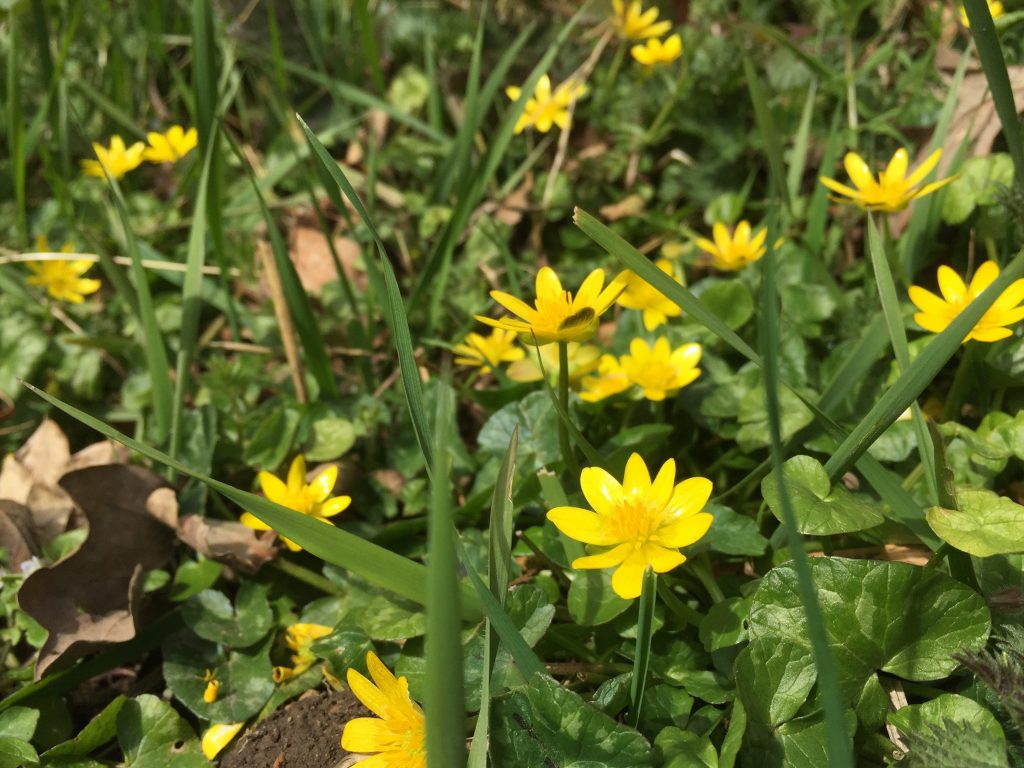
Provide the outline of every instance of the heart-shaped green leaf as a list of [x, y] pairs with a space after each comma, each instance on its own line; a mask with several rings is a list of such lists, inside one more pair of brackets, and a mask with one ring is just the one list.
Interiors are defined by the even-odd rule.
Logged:
[[970, 554], [980, 557], [1024, 552], [1024, 507], [991, 491], [982, 489], [957, 489], [957, 500], [961, 508], [957, 510], [934, 507], [927, 511], [927, 522], [935, 533], [954, 547]]

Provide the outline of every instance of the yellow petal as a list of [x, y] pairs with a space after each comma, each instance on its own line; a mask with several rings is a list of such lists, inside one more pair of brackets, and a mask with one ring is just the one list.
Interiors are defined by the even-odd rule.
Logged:
[[202, 737], [202, 750], [205, 757], [209, 760], [213, 760], [218, 753], [224, 749], [238, 733], [243, 726], [244, 722], [230, 724], [212, 724]]
[[612, 567], [621, 563], [635, 551], [635, 547], [630, 541], [616, 546], [608, 551], [593, 555], [578, 558], [572, 562], [572, 567], [576, 569], [600, 569]]
[[638, 495], [645, 498], [649, 496], [651, 488], [651, 479], [645, 462], [638, 453], [632, 453], [628, 460], [625, 469], [623, 484], [624, 493], [628, 496], [633, 495]]
[[588, 502], [595, 511], [600, 514], [609, 514], [617, 501], [623, 497], [623, 487], [610, 473], [599, 467], [587, 467], [581, 471], [580, 482], [582, 491]]
[[955, 304], [961, 303], [965, 297], [967, 289], [963, 281], [957, 273], [948, 266], [943, 265], [938, 268], [938, 284], [943, 297], [949, 302]]
[[558, 507], [547, 512], [547, 517], [560, 531], [574, 540], [593, 545], [608, 546], [619, 543], [621, 540], [611, 533], [601, 516], [590, 511], [573, 507]]
[[394, 749], [397, 739], [394, 727], [386, 720], [362, 717], [353, 719], [347, 722], [344, 728], [341, 741], [342, 748], [352, 753], [371, 753]]
[[352, 692], [368, 709], [379, 717], [386, 718], [389, 708], [389, 701], [380, 689], [355, 669], [349, 668], [347, 672], [347, 682]]
[[319, 474], [310, 484], [314, 502], [322, 502], [329, 498], [337, 482], [338, 473], [338, 469], [337, 465], [332, 465]]
[[908, 167], [909, 161], [907, 151], [901, 147], [895, 152], [888, 165], [883, 173], [883, 185], [891, 185], [903, 181]]
[[861, 190], [875, 186], [876, 183], [869, 167], [862, 157], [854, 152], [848, 152], [844, 158], [844, 166], [850, 179], [857, 188]]
[[929, 173], [933, 170], [940, 160], [942, 153], [942, 149], [937, 149], [932, 153], [907, 177], [906, 182], [908, 186], [912, 188], [916, 186], [927, 177]]
[[306, 464], [304, 456], [300, 454], [294, 458], [289, 470], [287, 478], [287, 484], [289, 491], [294, 493], [305, 486], [306, 478]]
[[934, 333], [940, 333], [950, 324], [953, 318], [945, 315], [940, 315], [925, 313], [915, 313], [914, 320], [925, 330]]
[[949, 305], [942, 299], [930, 291], [919, 286], [913, 285], [908, 290], [908, 295], [912, 303], [924, 313], [939, 314], [946, 312], [950, 309]]
[[265, 471], [261, 471], [257, 477], [262, 490], [267, 499], [283, 506], [290, 506], [291, 496], [289, 489], [277, 476]]
[[319, 516], [326, 518], [332, 517], [347, 509], [351, 503], [351, 498], [348, 496], [339, 496], [328, 500], [322, 504], [319, 510]]
[[977, 270], [971, 281], [969, 289], [970, 293], [976, 296], [980, 295], [988, 286], [998, 278], [1000, 271], [998, 265], [993, 261], [989, 260], [980, 265]]
[[994, 342], [1012, 336], [1013, 332], [1007, 328], [995, 328], [981, 329], [975, 328], [968, 337], [981, 342]]
[[712, 515], [705, 513], [700, 513], [693, 516], [684, 517], [660, 529], [652, 540], [661, 546], [674, 549], [690, 545], [703, 537], [710, 527], [713, 521]]
[[521, 300], [516, 297], [504, 292], [495, 290], [490, 293], [492, 299], [493, 299], [504, 308], [513, 314], [529, 322], [536, 319], [537, 311]]
[[819, 181], [832, 191], [844, 196], [850, 197], [855, 199], [859, 197], [859, 193], [858, 191], [831, 178], [820, 176]]
[[615, 571], [612, 578], [612, 586], [617, 595], [624, 599], [630, 600], [639, 597], [642, 591], [642, 585], [644, 573], [648, 565], [643, 555], [643, 550], [633, 552]]
[[662, 466], [654, 480], [651, 487], [650, 497], [651, 503], [662, 509], [667, 504], [671, 497], [674, 489], [676, 467], [674, 459], [668, 459]]
[[713, 489], [713, 484], [707, 478], [699, 477], [694, 477], [677, 484], [670, 500], [665, 509], [665, 514], [674, 516], [685, 517], [695, 514], [703, 508], [709, 499]]
[[681, 565], [686, 559], [677, 549], [664, 547], [652, 544], [647, 544], [644, 548], [644, 557], [646, 561], [656, 573], [665, 573]]
[[261, 531], [266, 530], [270, 530], [270, 526], [265, 523], [251, 513], [245, 511], [240, 518], [240, 522], [251, 529]]

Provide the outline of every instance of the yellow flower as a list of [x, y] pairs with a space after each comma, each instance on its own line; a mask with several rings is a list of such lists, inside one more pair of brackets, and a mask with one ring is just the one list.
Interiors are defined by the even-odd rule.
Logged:
[[341, 747], [350, 753], [375, 755], [362, 762], [369, 768], [426, 768], [425, 733], [425, 722], [423, 710], [410, 698], [406, 677], [396, 678], [371, 650], [367, 655], [367, 663], [373, 682], [352, 668], [347, 671], [347, 681], [352, 692], [377, 718], [355, 718], [346, 723], [341, 740]]
[[948, 177], [924, 186], [919, 186], [938, 163], [942, 153], [942, 149], [937, 149], [908, 176], [908, 153], [902, 148], [896, 151], [885, 170], [880, 173], [877, 182], [865, 160], [855, 152], [848, 152], [844, 158], [844, 166], [850, 179], [857, 189], [852, 188], [822, 175], [819, 180], [831, 190], [851, 200], [843, 202], [850, 202], [866, 210], [890, 213], [902, 210], [913, 200], [934, 192], [952, 181], [956, 177]]
[[[987, 0], [988, 9], [993, 20], [1005, 14], [1005, 9], [1003, 3], [998, 0]], [[961, 23], [966, 27], [970, 29], [970, 24], [965, 7], [961, 4], [959, 11]]]
[[143, 153], [144, 159], [152, 163], [174, 163], [183, 158], [198, 145], [198, 135], [195, 128], [190, 128], [187, 132], [179, 125], [172, 125], [165, 134], [154, 132], [147, 133], [148, 144]]
[[208, 684], [204, 692], [203, 697], [204, 703], [211, 704], [215, 703], [218, 697], [220, 682], [216, 679], [214, 671], [207, 669], [202, 680]]
[[[349, 507], [352, 498], [345, 496], [329, 497], [337, 481], [338, 466], [331, 466], [322, 472], [310, 483], [306, 484], [306, 464], [303, 456], [299, 455], [292, 461], [286, 483], [267, 471], [259, 472], [258, 479], [264, 494], [271, 501], [325, 523], [329, 524], [328, 518], [335, 516]], [[248, 511], [241, 516], [241, 522], [254, 530], [270, 530], [269, 526]], [[300, 551], [301, 547], [293, 541], [282, 536], [282, 540], [291, 551]]]
[[641, 388], [645, 398], [654, 401], [661, 401], [691, 383], [700, 376], [701, 371], [697, 366], [700, 360], [702, 349], [700, 344], [687, 343], [673, 351], [667, 338], [663, 337], [657, 339], [652, 349], [643, 339], [636, 338], [631, 341], [630, 354], [622, 357], [619, 362], [624, 372], [632, 384]]
[[[696, 242], [699, 248], [711, 256], [715, 267], [724, 271], [737, 271], [760, 259], [766, 252], [765, 242], [768, 228], [762, 228], [751, 237], [752, 229], [750, 223], [743, 219], [731, 234], [725, 224], [718, 222], [712, 228], [713, 241], [705, 238], [698, 238]], [[781, 244], [781, 239], [776, 245]]]
[[615, 280], [604, 288], [604, 272], [600, 269], [593, 270], [582, 284], [575, 297], [570, 292], [563, 289], [559, 278], [551, 267], [543, 267], [537, 275], [535, 308], [507, 293], [500, 291], [491, 291], [490, 296], [506, 309], [521, 319], [507, 318], [496, 320], [481, 316], [475, 318], [489, 326], [517, 332], [524, 343], [542, 345], [563, 341], [581, 341], [591, 338], [596, 331], [599, 317], [612, 305], [623, 286]]
[[[570, 80], [561, 84], [552, 92], [551, 79], [545, 74], [538, 80], [532, 98], [528, 99], [514, 129], [517, 135], [531, 126], [543, 133], [548, 132], [554, 124], [561, 129], [567, 128], [570, 121], [570, 105], [585, 94], [587, 89], [585, 84]], [[515, 86], [510, 86], [506, 88], [507, 97], [514, 102], [518, 101], [522, 93], [522, 88]]]
[[632, 57], [645, 68], [650, 69], [659, 64], [668, 64], [679, 58], [682, 53], [682, 43], [679, 34], [674, 34], [662, 41], [656, 38], [648, 38], [645, 43], [633, 46], [630, 50]]
[[293, 668], [280, 666], [274, 667], [272, 674], [275, 683], [281, 683], [301, 674], [310, 668], [316, 660], [316, 656], [311, 651], [312, 644], [317, 640], [328, 635], [333, 631], [331, 627], [312, 623], [297, 623], [286, 627], [285, 643], [293, 652], [291, 659], [293, 663]]
[[128, 172], [135, 169], [143, 162], [143, 154], [145, 146], [142, 142], [136, 142], [131, 147], [127, 147], [120, 135], [113, 135], [111, 139], [111, 144], [109, 149], [98, 143], [91, 144], [98, 159], [94, 160], [89, 159], [81, 161], [84, 174], [103, 178], [108, 175], [115, 179], [120, 179]]
[[629, 0], [628, 5], [622, 0], [612, 0], [613, 13], [610, 19], [613, 27], [622, 39], [640, 39], [661, 37], [671, 29], [671, 23], [667, 21], [658, 22], [659, 10], [655, 8], [651, 8], [646, 11], [643, 10], [641, 0]]
[[675, 485], [675, 462], [671, 459], [665, 462], [652, 483], [647, 466], [639, 454], [634, 453], [628, 460], [622, 485], [601, 467], [588, 467], [581, 471], [580, 483], [584, 496], [594, 511], [575, 507], [559, 507], [548, 511], [547, 516], [564, 535], [589, 545], [606, 548], [603, 552], [575, 559], [572, 568], [595, 569], [617, 567], [612, 578], [613, 590], [623, 599], [633, 599], [640, 595], [644, 573], [649, 567], [659, 574], [669, 571], [687, 560], [678, 550], [699, 540], [709, 530], [713, 517], [701, 511], [712, 493], [712, 481], [702, 477], [689, 478]]
[[[941, 297], [922, 287], [914, 285], [909, 288], [909, 298], [920, 311], [914, 315], [915, 321], [925, 330], [935, 333], [943, 331], [971, 301], [983, 292], [1001, 274], [998, 265], [992, 261], [988, 261], [979, 266], [968, 287], [955, 271], [944, 265], [938, 268], [938, 281]], [[1007, 327], [1024, 319], [1024, 277], [1012, 283], [1000, 296], [963, 340], [965, 342], [972, 339], [983, 342], [992, 342], [1012, 336], [1012, 331]]]
[[584, 377], [583, 382], [584, 391], [580, 394], [580, 398], [586, 402], [597, 402], [620, 393], [632, 386], [629, 378], [617, 360], [613, 355], [606, 354], [601, 357], [598, 368], [598, 375]]
[[[101, 286], [101, 280], [81, 277], [93, 266], [93, 262], [87, 259], [78, 260], [44, 260], [26, 263], [33, 274], [26, 279], [29, 284], [44, 287], [49, 295], [56, 300], [79, 304], [84, 302], [84, 297], [99, 290]], [[36, 239], [36, 250], [45, 254], [51, 250], [46, 235], [38, 235]], [[63, 254], [75, 251], [72, 242], [65, 242], [60, 249]]]
[[453, 350], [457, 356], [455, 362], [462, 365], [481, 367], [481, 372], [485, 374], [502, 363], [520, 360], [524, 357], [524, 351], [516, 345], [516, 332], [495, 328], [488, 337], [475, 333], [469, 333], [464, 342], [454, 346]]
[[[619, 278], [625, 284], [625, 288], [618, 298], [617, 303], [624, 308], [643, 311], [643, 323], [646, 330], [652, 331], [667, 321], [669, 317], [677, 317], [681, 315], [681, 308], [644, 280], [631, 271], [627, 271]], [[672, 263], [666, 259], [659, 259], [655, 265], [663, 272], [673, 277], [679, 284], [683, 283], [674, 273]]]
[[[598, 368], [601, 351], [596, 345], [568, 342], [567, 347], [567, 355], [569, 367], [569, 386], [576, 391], [581, 388], [584, 377]], [[524, 383], [542, 381], [543, 377], [542, 370], [536, 359], [536, 352], [532, 350], [523, 359], [511, 364], [507, 370], [508, 377], [513, 381]], [[544, 369], [552, 383], [556, 382], [559, 374], [559, 351], [557, 345], [548, 345], [537, 348], [543, 361]]]
[[209, 760], [213, 760], [217, 754], [223, 750], [239, 732], [243, 726], [244, 722], [229, 724], [212, 724], [202, 737], [202, 750], [205, 757]]

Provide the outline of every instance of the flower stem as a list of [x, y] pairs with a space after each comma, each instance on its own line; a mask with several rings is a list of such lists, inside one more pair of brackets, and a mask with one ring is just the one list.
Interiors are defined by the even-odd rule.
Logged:
[[[567, 342], [559, 340], [559, 378], [558, 382], [559, 394], [559, 401], [567, 419], [569, 415], [569, 368]], [[569, 436], [568, 426], [565, 420], [559, 417], [558, 422], [559, 441], [564, 463], [567, 470], [574, 475], [578, 475], [579, 469]]]
[[329, 595], [339, 595], [345, 593], [342, 588], [328, 579], [301, 565], [285, 558], [279, 557], [269, 562], [269, 566], [292, 578]]
[[645, 571], [639, 607], [636, 648], [630, 694], [630, 722], [635, 728], [639, 722], [649, 667], [654, 613], [657, 589], [657, 574], [649, 568]]
[[713, 603], [716, 604], [725, 600], [725, 596], [715, 579], [711, 569], [710, 562], [706, 553], [702, 553], [694, 558], [691, 570], [707, 591]]

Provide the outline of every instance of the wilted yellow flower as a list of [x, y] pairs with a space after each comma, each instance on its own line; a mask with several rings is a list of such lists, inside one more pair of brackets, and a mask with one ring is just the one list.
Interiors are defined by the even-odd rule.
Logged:
[[190, 128], [187, 132], [179, 125], [172, 125], [165, 134], [154, 132], [147, 133], [148, 144], [143, 153], [144, 159], [152, 163], [174, 163], [184, 157], [198, 145], [198, 136], [196, 128]]
[[588, 376], [583, 379], [584, 390], [579, 397], [586, 402], [597, 402], [625, 391], [631, 386], [631, 381], [615, 357], [609, 354], [605, 354], [600, 358], [597, 376]]
[[701, 511], [712, 493], [712, 481], [702, 477], [689, 478], [675, 485], [675, 460], [666, 461], [652, 482], [647, 466], [639, 454], [633, 453], [628, 460], [622, 485], [601, 467], [587, 467], [581, 471], [580, 484], [584, 495], [593, 510], [566, 506], [550, 510], [546, 516], [565, 535], [589, 545], [606, 548], [599, 553], [575, 559], [572, 568], [591, 569], [616, 568], [612, 578], [613, 590], [623, 599], [632, 599], [640, 596], [644, 573], [649, 567], [659, 574], [670, 571], [687, 560], [678, 550], [699, 540], [709, 530], [713, 517]]
[[469, 333], [464, 342], [453, 347], [456, 364], [480, 367], [482, 373], [486, 374], [502, 363], [520, 360], [524, 357], [524, 350], [516, 345], [517, 334], [512, 331], [495, 328], [487, 338], [478, 333]]
[[205, 757], [209, 760], [213, 760], [217, 754], [225, 748], [243, 727], [244, 722], [229, 724], [213, 724], [202, 736], [202, 750]]
[[[56, 300], [79, 304], [84, 302], [84, 297], [99, 290], [101, 286], [101, 280], [81, 277], [93, 266], [93, 262], [87, 259], [79, 260], [43, 260], [35, 262], [27, 262], [27, 266], [33, 274], [26, 279], [29, 284], [44, 287], [49, 295]], [[36, 250], [41, 253], [51, 252], [47, 237], [41, 234], [36, 236]], [[63, 253], [71, 253], [75, 250], [72, 242], [65, 242], [59, 251]]]
[[[1000, 270], [995, 261], [986, 261], [977, 270], [968, 287], [955, 271], [944, 265], [938, 268], [938, 283], [942, 298], [924, 288], [916, 285], [909, 287], [909, 298], [919, 310], [914, 316], [915, 321], [925, 330], [938, 333], [946, 329], [965, 307], [998, 278]], [[963, 340], [965, 342], [972, 339], [983, 342], [992, 342], [1012, 336], [1012, 331], [1007, 327], [1024, 319], [1024, 278], [1015, 281], [1004, 291]]]
[[671, 22], [667, 21], [658, 22], [659, 9], [654, 7], [644, 11], [641, 0], [629, 0], [628, 4], [622, 0], [612, 0], [612, 8], [613, 12], [610, 18], [611, 24], [621, 38], [629, 40], [661, 37], [671, 29]]
[[203, 698], [204, 702], [208, 704], [214, 704], [218, 697], [220, 683], [216, 678], [213, 670], [206, 670], [203, 680], [208, 684], [204, 691]]
[[631, 383], [641, 388], [645, 398], [654, 401], [661, 401], [691, 383], [700, 376], [701, 371], [697, 366], [700, 360], [702, 349], [700, 344], [689, 343], [673, 350], [667, 338], [663, 337], [657, 339], [652, 348], [642, 339], [636, 338], [630, 342], [630, 354], [621, 357], [619, 363]]
[[[259, 472], [258, 479], [264, 494], [271, 501], [325, 523], [329, 523], [328, 518], [335, 516], [349, 507], [352, 499], [348, 496], [329, 497], [337, 481], [338, 467], [333, 465], [324, 470], [310, 483], [306, 483], [306, 465], [304, 456], [299, 455], [292, 461], [286, 483], [267, 471]], [[241, 522], [254, 530], [269, 530], [270, 527], [250, 512], [245, 512], [241, 517]], [[282, 536], [282, 540], [291, 551], [301, 551], [301, 547], [289, 538]]]
[[523, 301], [503, 291], [490, 291], [491, 298], [520, 319], [504, 318], [497, 320], [477, 315], [476, 319], [490, 326], [517, 332], [524, 343], [541, 345], [564, 341], [581, 341], [591, 338], [596, 331], [599, 317], [612, 305], [622, 288], [621, 283], [614, 281], [604, 288], [604, 272], [600, 269], [593, 270], [582, 284], [575, 297], [570, 292], [563, 289], [559, 278], [551, 267], [543, 267], [537, 274], [535, 307], [531, 307]]
[[317, 658], [311, 651], [312, 644], [317, 640], [328, 635], [333, 631], [331, 627], [312, 623], [297, 623], [286, 627], [285, 643], [293, 652], [291, 659], [293, 663], [293, 668], [278, 666], [273, 668], [272, 675], [275, 683], [282, 683], [305, 672], [314, 664]]
[[109, 149], [98, 143], [91, 144], [98, 160], [89, 159], [81, 161], [84, 174], [103, 178], [108, 175], [115, 179], [120, 179], [128, 172], [138, 167], [143, 161], [144, 143], [138, 141], [127, 148], [120, 135], [113, 135], [111, 141]]
[[823, 176], [819, 180], [827, 187], [840, 195], [850, 198], [850, 202], [866, 210], [890, 213], [902, 210], [913, 200], [934, 192], [952, 181], [956, 177], [948, 177], [924, 186], [919, 186], [939, 162], [943, 150], [937, 149], [908, 176], [907, 172], [909, 161], [907, 151], [902, 148], [896, 151], [885, 170], [881, 172], [876, 180], [865, 160], [855, 152], [848, 152], [844, 158], [844, 167], [855, 189]]
[[[566, 345], [569, 370], [569, 386], [576, 391], [582, 386], [582, 381], [585, 376], [597, 369], [601, 351], [595, 345], [570, 342]], [[542, 381], [543, 374], [536, 358], [536, 351], [532, 350], [524, 358], [511, 364], [506, 371], [511, 380], [522, 383]], [[552, 383], [557, 382], [559, 371], [559, 351], [557, 345], [548, 345], [537, 348], [543, 361], [544, 369]]]
[[[722, 222], [715, 223], [712, 231], [713, 241], [705, 238], [698, 238], [696, 242], [699, 248], [711, 256], [715, 267], [724, 271], [737, 271], [760, 259], [766, 252], [765, 242], [767, 235], [767, 228], [763, 227], [752, 236], [752, 228], [748, 221], [742, 220], [732, 233]], [[776, 245], [781, 244], [781, 239]]]
[[653, 68], [655, 65], [672, 63], [682, 55], [682, 43], [679, 34], [674, 34], [662, 41], [656, 38], [648, 38], [645, 43], [634, 45], [630, 50], [632, 57], [647, 69]]
[[352, 668], [347, 671], [347, 681], [352, 692], [377, 718], [355, 718], [346, 723], [341, 740], [341, 747], [351, 753], [374, 755], [361, 763], [374, 768], [426, 768], [425, 721], [423, 710], [409, 697], [407, 678], [394, 676], [372, 651], [367, 654], [367, 663], [373, 682]]
[[[532, 126], [542, 133], [548, 132], [554, 124], [561, 129], [567, 128], [570, 120], [570, 105], [585, 94], [587, 89], [584, 83], [569, 80], [555, 88], [553, 92], [549, 76], [545, 74], [538, 81], [532, 97], [528, 100], [513, 130], [517, 134]], [[510, 86], [506, 88], [507, 97], [514, 102], [519, 100], [523, 90], [516, 86]]]
[[[987, 0], [988, 9], [993, 20], [1005, 14], [1005, 9], [1003, 3], [998, 0]], [[970, 23], [964, 5], [961, 3], [959, 11], [961, 22], [965, 27], [970, 28]]]
[[[643, 310], [643, 323], [646, 330], [651, 331], [668, 321], [668, 317], [679, 317], [682, 312], [678, 305], [666, 297], [643, 279], [631, 271], [626, 271], [618, 279], [625, 283], [625, 288], [616, 300], [618, 304], [626, 309]], [[673, 277], [676, 282], [682, 284], [682, 280], [675, 275], [672, 263], [667, 259], [659, 259], [655, 264], [661, 271]]]

